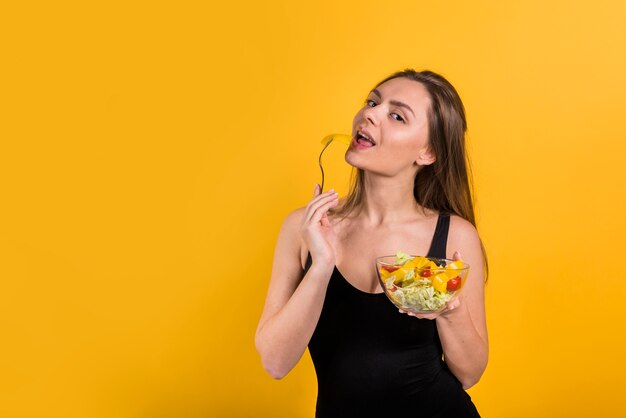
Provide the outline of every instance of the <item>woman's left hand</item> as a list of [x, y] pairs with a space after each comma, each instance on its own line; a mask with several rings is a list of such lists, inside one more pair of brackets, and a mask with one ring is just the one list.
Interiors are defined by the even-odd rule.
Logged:
[[[433, 320], [440, 316], [446, 316], [456, 309], [461, 305], [461, 295], [457, 296], [449, 301], [444, 309], [438, 312], [428, 313], [414, 313], [406, 311], [400, 309], [399, 312], [414, 316], [420, 319], [426, 319]], [[453, 260], [457, 261], [462, 261], [460, 253], [457, 250], [453, 255]]]

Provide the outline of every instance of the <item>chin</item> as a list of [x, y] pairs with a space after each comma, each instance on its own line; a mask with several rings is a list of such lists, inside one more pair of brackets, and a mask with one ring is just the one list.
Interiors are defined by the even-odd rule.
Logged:
[[355, 159], [355, 155], [349, 150], [345, 153], [344, 159], [346, 163], [355, 168], [364, 169], [358, 160], [359, 160], [357, 156]]

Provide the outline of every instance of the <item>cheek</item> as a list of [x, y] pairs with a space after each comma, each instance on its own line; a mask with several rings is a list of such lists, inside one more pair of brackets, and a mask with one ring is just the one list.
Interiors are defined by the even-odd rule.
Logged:
[[400, 136], [396, 137], [393, 144], [389, 143], [387, 147], [383, 146], [379, 151], [380, 163], [382, 169], [384, 166], [384, 171], [391, 172], [396, 171], [403, 167], [412, 166], [417, 159], [421, 150], [423, 150], [426, 141], [421, 134], [412, 133], [405, 136]]
[[409, 132], [405, 134], [396, 136], [393, 146], [390, 146], [387, 150], [396, 157], [400, 159], [407, 160], [415, 159], [425, 143], [425, 139], [421, 133]]
[[403, 166], [411, 166], [416, 159], [417, 154], [415, 148], [408, 144], [404, 144], [393, 148], [385, 150], [383, 159], [386, 163], [385, 165], [393, 169], [399, 168]]
[[417, 158], [418, 154], [424, 149], [427, 148], [428, 142], [428, 138], [426, 129], [419, 129], [419, 130], [410, 132], [400, 141], [404, 152], [410, 154], [413, 158]]

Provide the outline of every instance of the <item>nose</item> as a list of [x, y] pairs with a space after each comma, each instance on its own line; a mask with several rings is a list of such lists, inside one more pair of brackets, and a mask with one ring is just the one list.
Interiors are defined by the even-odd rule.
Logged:
[[375, 110], [377, 108], [381, 106], [372, 107], [370, 106], [364, 110], [363, 114], [364, 118], [370, 122], [371, 124], [376, 126], [378, 123], [377, 116]]

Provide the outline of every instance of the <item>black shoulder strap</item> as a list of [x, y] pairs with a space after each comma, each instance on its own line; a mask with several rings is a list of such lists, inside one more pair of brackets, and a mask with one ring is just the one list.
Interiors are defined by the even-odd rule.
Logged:
[[310, 267], [312, 263], [312, 259], [310, 253], [311, 252], [307, 252], [307, 260], [306, 260], [304, 272], [306, 273]]
[[434, 235], [432, 240], [430, 249], [428, 253], [429, 256], [437, 258], [446, 258], [446, 252], [448, 232], [449, 231], [450, 215], [440, 213], [437, 223]]

